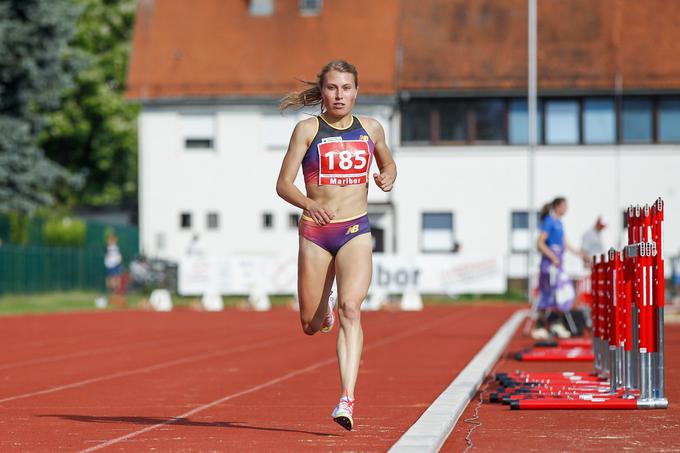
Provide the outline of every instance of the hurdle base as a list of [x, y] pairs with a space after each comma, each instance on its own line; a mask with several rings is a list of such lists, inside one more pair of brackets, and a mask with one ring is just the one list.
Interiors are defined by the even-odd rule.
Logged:
[[510, 403], [510, 410], [632, 410], [637, 409], [637, 401], [632, 400], [614, 399], [607, 399], [602, 401], [582, 400], [547, 399], [527, 400], [517, 400]]
[[654, 398], [656, 399], [637, 400], [637, 409], [667, 409], [669, 404], [667, 398]]

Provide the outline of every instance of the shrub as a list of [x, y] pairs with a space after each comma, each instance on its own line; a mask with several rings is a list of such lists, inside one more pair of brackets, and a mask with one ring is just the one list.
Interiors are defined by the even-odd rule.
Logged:
[[87, 227], [85, 221], [73, 219], [69, 217], [53, 218], [46, 221], [43, 227], [43, 236], [45, 245], [52, 246], [77, 247], [83, 247], [85, 243]]

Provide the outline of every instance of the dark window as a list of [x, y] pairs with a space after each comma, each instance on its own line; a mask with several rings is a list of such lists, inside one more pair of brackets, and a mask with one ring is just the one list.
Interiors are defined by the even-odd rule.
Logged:
[[206, 138], [186, 138], [185, 141], [185, 149], [213, 149], [213, 140]]
[[623, 211], [623, 215], [622, 228], [624, 231], [627, 231], [628, 227], [628, 211], [627, 209]]
[[680, 98], [665, 98], [658, 101], [658, 142], [680, 142]]
[[291, 213], [293, 214], [289, 214], [289, 227], [292, 228], [297, 228], [299, 224], [300, 219], [300, 215], [297, 213]]
[[622, 103], [621, 124], [621, 139], [623, 143], [651, 143], [653, 140], [653, 104], [651, 99], [647, 98], [624, 98]]
[[425, 101], [411, 101], [402, 104], [402, 115], [401, 128], [402, 142], [427, 142], [431, 141], [431, 115], [432, 103]]
[[[572, 97], [539, 99], [537, 106], [537, 143], [552, 145], [605, 144], [622, 143], [680, 143], [680, 99], [677, 95], [652, 97], [646, 96], [627, 95], [618, 100], [607, 96]], [[528, 115], [526, 98], [501, 98], [424, 98], [404, 100], [401, 105], [401, 138], [403, 144], [499, 143], [528, 144]]]
[[466, 106], [464, 100], [454, 99], [438, 103], [436, 114], [439, 118], [438, 129], [439, 133], [439, 137], [433, 137], [434, 140], [465, 142], [467, 135], [467, 123]]
[[478, 141], [494, 141], [499, 142], [504, 140], [504, 123], [505, 109], [503, 100], [499, 99], [481, 99], [472, 103], [471, 107], [474, 114], [474, 137], [469, 138]]
[[529, 228], [529, 217], [527, 211], [513, 211], [511, 215], [512, 230], [527, 229]]
[[262, 216], [262, 227], [265, 229], [269, 229], [273, 228], [273, 214], [271, 213], [264, 213]]
[[186, 229], [191, 228], [191, 214], [189, 213], [181, 213], [180, 216], [180, 226], [182, 229]]
[[585, 98], [583, 104], [583, 140], [585, 144], [610, 144], [616, 142], [616, 113], [613, 99], [609, 98]]
[[219, 214], [214, 212], [212, 212], [207, 214], [207, 228], [210, 229], [218, 229], [219, 227]]
[[323, 0], [299, 0], [299, 10], [302, 15], [320, 15], [323, 3]]

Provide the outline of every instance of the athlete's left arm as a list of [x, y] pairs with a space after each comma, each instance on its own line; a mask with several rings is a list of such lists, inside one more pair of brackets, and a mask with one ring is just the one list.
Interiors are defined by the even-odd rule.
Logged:
[[565, 247], [565, 248], [574, 254], [581, 257], [584, 260], [589, 258], [585, 252], [581, 249], [574, 247], [569, 241], [568, 243], [567, 239], [565, 235], [563, 239]]
[[374, 173], [373, 175], [376, 185], [383, 191], [388, 192], [392, 190], [397, 174], [396, 164], [386, 143], [384, 130], [380, 123], [376, 120], [368, 117], [366, 120], [367, 125], [370, 130], [368, 131], [375, 146], [374, 153], [380, 173]]

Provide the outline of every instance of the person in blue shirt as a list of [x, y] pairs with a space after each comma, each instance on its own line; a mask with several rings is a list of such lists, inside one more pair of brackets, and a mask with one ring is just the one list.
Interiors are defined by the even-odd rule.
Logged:
[[568, 243], [565, 237], [561, 219], [567, 211], [567, 200], [563, 197], [557, 197], [552, 202], [545, 204], [541, 212], [541, 226], [537, 243], [537, 247], [541, 254], [538, 285], [539, 289], [538, 314], [536, 327], [531, 335], [536, 339], [549, 339], [552, 333], [563, 339], [571, 335], [561, 322], [555, 322], [548, 326], [548, 314], [556, 309], [563, 312], [568, 311], [574, 302], [573, 286], [563, 270], [563, 255], [566, 250], [583, 257], [583, 253]]

